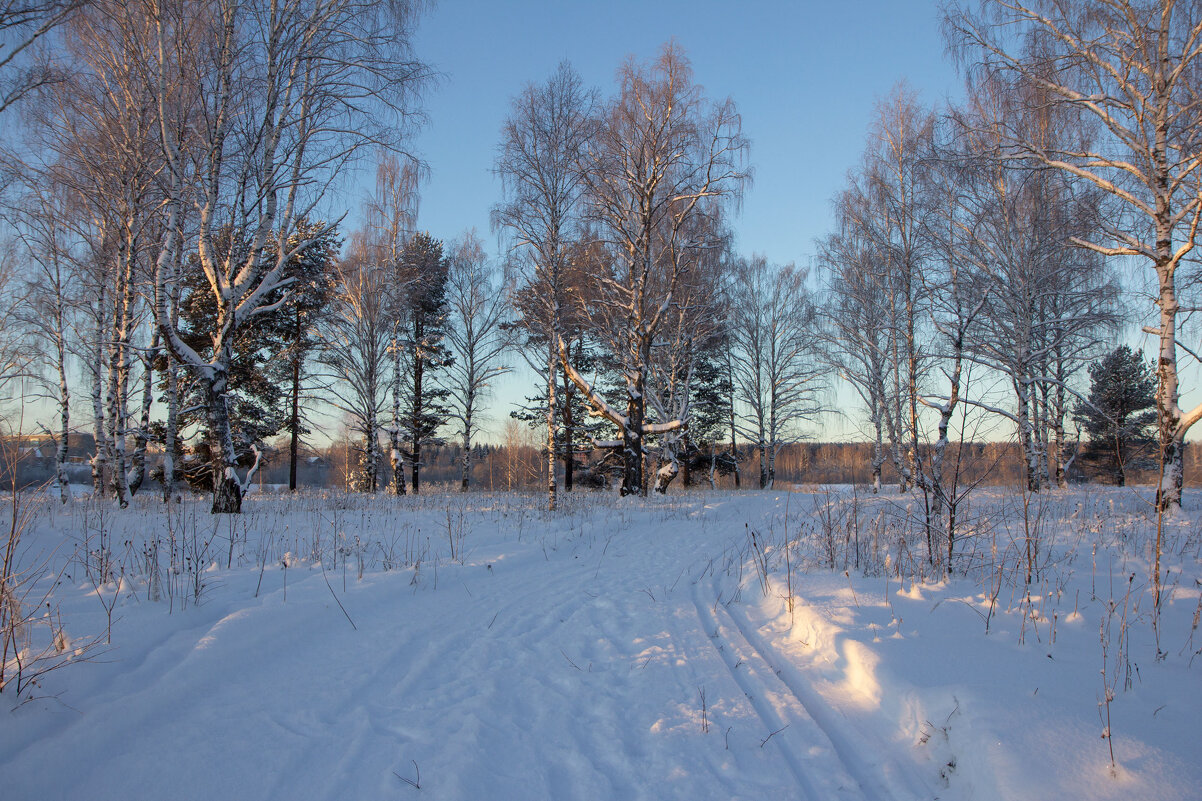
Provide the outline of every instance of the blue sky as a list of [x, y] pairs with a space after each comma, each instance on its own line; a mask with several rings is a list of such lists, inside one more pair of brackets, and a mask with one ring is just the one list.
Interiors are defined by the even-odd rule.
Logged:
[[430, 166], [431, 176], [423, 188], [419, 225], [448, 240], [474, 225], [495, 246], [488, 229], [488, 210], [501, 191], [490, 169], [510, 99], [527, 83], [544, 81], [562, 59], [569, 59], [587, 83], [611, 94], [616, 67], [628, 56], [651, 58], [665, 41], [675, 38], [692, 61], [696, 78], [712, 97], [733, 97], [752, 141], [751, 158], [756, 176], [736, 225], [741, 252], [761, 252], [774, 262], [805, 261], [830, 225], [830, 199], [841, 188], [847, 170], [858, 161], [875, 102], [903, 78], [929, 103], [958, 93], [959, 78], [944, 54], [935, 2], [713, 2], [709, 0], [650, 2], [582, 0], [527, 0], [484, 2], [441, 0], [422, 20], [416, 40], [417, 54], [442, 73], [442, 82], [425, 96], [429, 122], [414, 146]]

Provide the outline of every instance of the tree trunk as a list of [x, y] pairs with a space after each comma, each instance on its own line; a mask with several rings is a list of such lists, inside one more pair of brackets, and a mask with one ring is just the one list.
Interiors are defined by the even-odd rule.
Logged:
[[1066, 439], [1064, 420], [1067, 413], [1067, 400], [1063, 383], [1067, 377], [1064, 373], [1063, 359], [1058, 357], [1057, 378], [1059, 382], [1054, 392], [1054, 406], [1052, 413], [1054, 448], [1055, 479], [1057, 488], [1064, 489], [1068, 487], [1067, 467], [1065, 463]]
[[392, 342], [393, 364], [392, 397], [392, 423], [390, 431], [390, 462], [392, 470], [392, 484], [395, 496], [406, 495], [405, 480], [403, 469], [403, 455], [400, 445], [401, 420], [400, 413], [400, 391], [401, 357], [400, 343], [394, 338]]
[[60, 502], [66, 504], [72, 498], [66, 468], [69, 450], [70, 414], [70, 397], [66, 371], [65, 329], [63, 323], [60, 306], [59, 308], [56, 344], [56, 364], [59, 382], [59, 413], [60, 420], [59, 439], [55, 460], [56, 479], [59, 486]]
[[[155, 321], [160, 337], [165, 342], [164, 355], [164, 377], [166, 385], [167, 409], [164, 431], [164, 447], [162, 489], [164, 504], [170, 503], [177, 498], [177, 464], [182, 461], [178, 431], [179, 409], [179, 378], [178, 363], [170, 341], [163, 331], [163, 319], [169, 319], [171, 330], [178, 330], [178, 299], [180, 290], [178, 284], [166, 284], [162, 278], [166, 263], [175, 258], [175, 272], [177, 276], [182, 255], [180, 251], [169, 246], [156, 262], [155, 291]], [[175, 204], [171, 204], [171, 219], [173, 223], [177, 212]]]
[[566, 407], [572, 401], [568, 395], [564, 400], [566, 418], [562, 433], [564, 477], [564, 488], [566, 492], [572, 492], [574, 479], [574, 426], [570, 409]]
[[111, 335], [108, 384], [106, 398], [109, 432], [107, 443], [109, 447], [110, 480], [120, 508], [127, 508], [129, 494], [127, 469], [128, 463], [126, 448], [129, 378], [132, 362], [132, 353], [129, 342], [134, 294], [133, 281], [133, 269], [135, 254], [131, 222], [127, 222], [128, 233], [119, 249], [117, 268], [117, 295], [114, 307], [113, 328]]
[[1031, 400], [1030, 384], [1025, 378], [1021, 377], [1014, 382], [1017, 396], [1019, 438], [1024, 456], [1025, 472], [1025, 479], [1029, 493], [1040, 491], [1039, 474], [1039, 458], [1030, 414]]
[[908, 462], [910, 469], [909, 482], [917, 487], [921, 486], [924, 470], [919, 436], [918, 397], [918, 355], [914, 337], [914, 313], [911, 307], [908, 319], [908, 382], [907, 387], [909, 411], [908, 431], [910, 439], [909, 447], [910, 451]]
[[103, 358], [105, 335], [104, 329], [105, 311], [105, 287], [101, 285], [97, 302], [98, 313], [92, 346], [91, 373], [92, 383], [91, 392], [93, 415], [94, 452], [91, 462], [91, 472], [94, 497], [99, 498], [105, 495], [104, 479], [107, 451], [105, 417], [102, 388], [104, 375]]
[[423, 332], [421, 328], [415, 328], [414, 349], [413, 399], [411, 425], [412, 449], [410, 454], [411, 466], [411, 487], [414, 494], [420, 494], [420, 466], [422, 438], [422, 415], [423, 401], [422, 384], [424, 369], [424, 363], [421, 342]]
[[884, 415], [885, 421], [885, 426], [889, 441], [889, 455], [897, 474], [898, 490], [899, 494], [905, 494], [909, 487], [909, 471], [902, 454], [901, 437], [901, 422], [900, 417], [901, 409], [890, 402], [888, 406], [894, 408], [886, 408]]
[[241, 512], [242, 492], [236, 473], [236, 459], [226, 401], [228, 385], [228, 375], [222, 367], [212, 367], [211, 377], [202, 378], [206, 386], [208, 414], [211, 433], [211, 461], [213, 474], [214, 490], [211, 514], [237, 514]]
[[1125, 459], [1122, 450], [1121, 438], [1116, 435], [1115, 439], [1113, 452], [1116, 460], [1117, 486], [1122, 487], [1126, 487], [1126, 482]]
[[[548, 343], [547, 382], [547, 409], [546, 413], [547, 431], [547, 485], [548, 511], [555, 511], [557, 506], [556, 455], [556, 434], [555, 429], [558, 358], [556, 343], [549, 339]], [[570, 482], [570, 471], [565, 461], [565, 481]], [[570, 450], [566, 448], [566, 458], [570, 460]]]
[[689, 438], [687, 434], [682, 439], [683, 452], [687, 455], [681, 468], [682, 476], [682, 486], [686, 488], [692, 486], [692, 480], [691, 459], [688, 457], [691, 452]]
[[[956, 503], [954, 497], [948, 494], [944, 479], [944, 467], [946, 450], [949, 443], [949, 432], [950, 422], [958, 404], [963, 362], [963, 333], [961, 328], [961, 335], [951, 343], [955, 354], [951, 374], [948, 400], [941, 409], [938, 425], [938, 436], [932, 451], [929, 485], [936, 504], [935, 522], [934, 529], [945, 536], [946, 548], [934, 548], [931, 557], [933, 562], [938, 560], [939, 554], [945, 552], [947, 556], [946, 572], [950, 572], [954, 544]], [[947, 527], [940, 525], [943, 512], [947, 513]]]
[[159, 334], [156, 326], [145, 361], [145, 371], [143, 377], [143, 388], [138, 428], [135, 438], [135, 445], [131, 460], [131, 472], [128, 484], [131, 497], [137, 494], [145, 480], [146, 470], [146, 456], [149, 437], [150, 416], [153, 399], [153, 362], [159, 350]]
[[1035, 418], [1036, 426], [1036, 444], [1039, 457], [1040, 481], [1041, 487], [1051, 487], [1051, 472], [1049, 462], [1049, 415], [1048, 394], [1046, 383], [1041, 382], [1035, 395], [1037, 414]]
[[406, 494], [405, 479], [403, 468], [403, 454], [399, 447], [399, 432], [395, 430], [390, 432], [391, 445], [390, 456], [390, 463], [392, 470], [392, 485], [395, 495], [402, 496]]
[[108, 389], [106, 393], [106, 421], [108, 429], [105, 441], [107, 452], [106, 459], [110, 467], [110, 482], [113, 493], [121, 508], [128, 507], [128, 498], [125, 450], [125, 433], [122, 421], [124, 415], [121, 409], [124, 390], [120, 375], [122, 371], [119, 348], [114, 348], [110, 366]]
[[[469, 399], [465, 406], [465, 421], [462, 441], [463, 443], [461, 461], [461, 492], [467, 492], [469, 487], [471, 464], [471, 422], [472, 418], [471, 409], [474, 402], [469, 391]], [[554, 468], [554, 460], [550, 459], [550, 467]]]
[[627, 404], [627, 423], [623, 430], [623, 480], [620, 490], [621, 495], [645, 495], [643, 463], [644, 453], [643, 433], [645, 401], [643, 394], [643, 385], [644, 377], [642, 372], [636, 372], [635, 377], [629, 385]]
[[665, 494], [668, 488], [679, 472], [679, 466], [677, 460], [674, 455], [669, 454], [669, 458], [662, 464], [656, 472], [656, 480], [654, 489], [657, 494]]
[[420, 469], [421, 447], [420, 442], [415, 442], [411, 454], [411, 487], [412, 491], [415, 495], [420, 493]]
[[[301, 358], [299, 352], [295, 352], [292, 359], [291, 406], [288, 426], [290, 434], [289, 447], [289, 492], [295, 492], [297, 488], [297, 481], [300, 433], [300, 415], [299, 402], [301, 370]], [[299, 313], [297, 313], [296, 337], [295, 342], [299, 342], [301, 331]]]
[[177, 476], [176, 460], [179, 455], [178, 428], [178, 397], [179, 391], [177, 370], [174, 358], [169, 349], [165, 354], [166, 363], [165, 374], [167, 389], [167, 413], [164, 431], [163, 484], [163, 501], [169, 504], [175, 495]]
[[[734, 462], [734, 482], [736, 490], [741, 488], [741, 480], [736, 432], [736, 421], [733, 398], [729, 405], [728, 424], [730, 432], [730, 439], [729, 452]], [[730, 352], [728, 347], [726, 351], [726, 377], [732, 387], [734, 383]]]
[[411, 472], [411, 487], [412, 491], [415, 495], [420, 493], [420, 472], [421, 444], [420, 440], [415, 440], [410, 454]]
[[369, 406], [366, 426], [364, 449], [365, 462], [364, 467], [363, 486], [366, 491], [373, 494], [378, 490], [379, 456], [379, 444], [377, 438], [377, 431], [378, 421], [375, 414], [375, 406]]
[[879, 494], [881, 487], [882, 469], [884, 461], [881, 414], [877, 413], [873, 419], [875, 434], [872, 446], [871, 467], [872, 494]]
[[[574, 443], [575, 419], [573, 409], [573, 401], [576, 388], [565, 370], [558, 370], [563, 378], [562, 396], [563, 422], [562, 442], [563, 446], [564, 488], [566, 492], [571, 492], [574, 485]], [[583, 338], [578, 343], [578, 358], [583, 349]]]
[[777, 406], [778, 396], [774, 380], [770, 398], [768, 436], [769, 440], [768, 445], [767, 486], [770, 489], [774, 489], [775, 475], [775, 459], [778, 448], [778, 429]]
[[[1183, 465], [1184, 437], [1185, 431], [1181, 429], [1181, 410], [1178, 404], [1178, 377], [1176, 355], [1176, 315], [1178, 308], [1175, 287], [1174, 271], [1169, 267], [1172, 254], [1171, 225], [1162, 224], [1159, 212], [1157, 218], [1157, 270], [1159, 278], [1160, 336], [1157, 370], [1158, 383], [1156, 397], [1159, 436], [1162, 466], [1162, 476], [1157, 492], [1158, 507], [1163, 510], [1181, 506], [1184, 470]], [[1161, 200], [1158, 195], [1158, 213]]]

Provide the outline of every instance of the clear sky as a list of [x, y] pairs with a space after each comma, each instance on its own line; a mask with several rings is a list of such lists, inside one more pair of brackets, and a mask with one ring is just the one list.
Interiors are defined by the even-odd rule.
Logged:
[[736, 225], [740, 251], [762, 253], [775, 262], [804, 261], [831, 223], [830, 202], [861, 153], [875, 101], [904, 79], [929, 103], [958, 93], [959, 80], [951, 63], [944, 57], [935, 2], [840, 2], [629, 0], [440, 0], [421, 22], [416, 41], [417, 53], [443, 74], [442, 82], [425, 97], [430, 123], [414, 143], [432, 174], [423, 189], [419, 225], [448, 240], [473, 225], [488, 237], [488, 211], [501, 190], [490, 169], [510, 100], [528, 83], [545, 81], [561, 60], [568, 59], [590, 85], [612, 94], [616, 69], [626, 57], [652, 58], [664, 42], [675, 38], [692, 62], [696, 79], [712, 97], [732, 97], [743, 116], [744, 131], [751, 139], [755, 179]]

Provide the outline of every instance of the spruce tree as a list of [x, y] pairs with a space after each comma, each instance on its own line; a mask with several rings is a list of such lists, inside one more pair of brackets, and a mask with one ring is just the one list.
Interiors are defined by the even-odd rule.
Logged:
[[733, 396], [732, 382], [724, 364], [725, 349], [729, 347], [729, 340], [724, 331], [719, 331], [702, 342], [697, 357], [693, 375], [690, 425], [685, 442], [683, 483], [686, 487], [692, 484], [692, 470], [705, 472], [711, 481], [718, 475], [729, 475], [737, 470], [737, 459], [728, 451], [720, 449], [719, 444], [726, 438]]

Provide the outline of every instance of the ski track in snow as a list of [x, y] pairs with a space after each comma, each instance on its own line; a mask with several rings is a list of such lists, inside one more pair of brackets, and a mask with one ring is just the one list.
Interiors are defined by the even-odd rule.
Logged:
[[808, 798], [861, 798], [867, 801], [904, 801], [931, 797], [920, 778], [887, 758], [888, 750], [865, 732], [856, 731], [810, 687], [802, 671], [776, 651], [754, 627], [742, 609], [722, 601], [716, 579], [705, 586], [706, 596], [698, 582], [694, 600], [702, 627], [713, 632], [712, 640], [735, 680], [751, 700], [772, 736]]
[[[788, 766], [805, 798], [819, 801], [824, 798], [849, 797], [852, 782], [841, 764], [834, 772], [825, 764], [816, 770], [818, 759], [829, 758], [829, 750], [814, 744], [810, 737], [814, 734], [810, 720], [802, 718], [803, 711], [788, 708], [778, 692], [773, 692], [770, 679], [762, 678], [766, 673], [775, 675], [762, 654], [750, 647], [746, 640], [736, 642], [729, 627], [723, 627], [707, 607], [707, 602], [698, 597], [695, 601], [699, 621], [706, 630], [712, 631], [713, 646], [725, 665], [735, 683], [752, 705], [764, 727], [766, 739], [771, 739]], [[811, 741], [800, 744], [802, 738]]]

